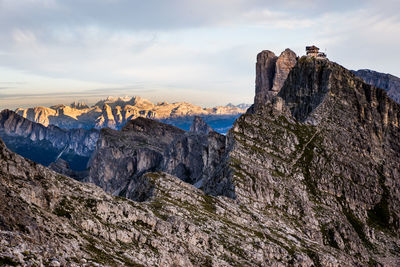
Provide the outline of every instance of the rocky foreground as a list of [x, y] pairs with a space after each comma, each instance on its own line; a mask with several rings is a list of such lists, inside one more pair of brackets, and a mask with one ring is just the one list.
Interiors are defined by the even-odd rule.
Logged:
[[91, 165], [89, 180], [109, 192], [127, 197], [113, 197], [91, 183], [82, 183], [58, 174], [12, 153], [0, 142], [0, 205], [0, 263], [12, 265], [53, 265], [90, 266], [98, 264], [106, 266], [377, 266], [400, 266], [400, 145], [400, 106], [388, 97], [385, 91], [368, 84], [341, 66], [328, 60], [309, 57], [298, 58], [287, 49], [279, 61], [269, 50], [258, 54], [255, 105], [237, 120], [227, 136], [220, 136], [198, 119], [189, 132], [146, 119], [137, 119], [129, 123], [120, 131], [102, 130]]

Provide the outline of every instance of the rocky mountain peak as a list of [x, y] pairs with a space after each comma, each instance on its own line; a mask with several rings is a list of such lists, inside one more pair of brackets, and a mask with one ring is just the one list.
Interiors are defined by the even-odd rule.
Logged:
[[190, 132], [192, 132], [200, 134], [207, 134], [213, 130], [201, 117], [197, 116], [195, 116], [193, 120], [193, 122], [190, 128]]
[[70, 104], [71, 109], [72, 108], [77, 109], [88, 109], [89, 107], [86, 103], [82, 102], [76, 102], [76, 101]]
[[297, 61], [297, 56], [291, 49], [287, 49], [281, 53], [279, 57], [278, 57], [272, 52], [268, 50], [263, 51], [257, 55], [256, 72], [256, 92], [255, 96], [254, 105], [255, 110], [261, 109], [266, 103], [270, 102], [279, 91], [282, 87], [291, 69], [293, 68]]

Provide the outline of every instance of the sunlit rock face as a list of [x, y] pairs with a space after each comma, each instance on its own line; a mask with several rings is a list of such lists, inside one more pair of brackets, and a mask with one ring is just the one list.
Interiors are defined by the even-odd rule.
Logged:
[[18, 107], [16, 113], [29, 120], [45, 125], [43, 126], [54, 125], [65, 129], [80, 128], [90, 129], [93, 128], [100, 129], [106, 127], [114, 129], [120, 129], [130, 120], [140, 117], [162, 120], [171, 119], [179, 119], [181, 124], [187, 120], [190, 124], [194, 116], [214, 116], [217, 118], [220, 116], [236, 116], [245, 112], [248, 106], [239, 106], [230, 105], [211, 108], [203, 108], [186, 102], [168, 103], [164, 102], [155, 104], [147, 100], [140, 97], [125, 97], [114, 98], [110, 97], [97, 103], [91, 107], [83, 103], [73, 103], [69, 106], [61, 105], [57, 105], [50, 107], [39, 107], [23, 109]]

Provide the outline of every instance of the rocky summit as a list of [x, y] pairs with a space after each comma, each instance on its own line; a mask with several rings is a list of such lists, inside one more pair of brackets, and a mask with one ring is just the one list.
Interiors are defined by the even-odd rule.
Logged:
[[187, 132], [169, 125], [143, 118], [130, 121], [120, 131], [103, 128], [90, 164], [89, 183], [81, 183], [61, 175], [12, 153], [0, 141], [0, 205], [0, 263], [7, 265], [94, 266], [400, 266], [400, 141], [400, 106], [381, 89], [368, 84], [343, 67], [325, 58], [306, 57], [296, 58], [289, 52], [283, 52], [296, 61], [279, 59], [270, 51], [264, 51], [257, 57], [255, 105], [237, 120], [226, 136], [214, 132], [202, 121], [195, 119], [192, 130]]
[[273, 52], [268, 50], [264, 50], [257, 55], [256, 72], [256, 92], [255, 96], [254, 103], [255, 108], [262, 106], [267, 102], [274, 98], [278, 91], [279, 92], [283, 85], [290, 71], [296, 63], [297, 59], [296, 55], [291, 49], [287, 49], [281, 53], [279, 57], [275, 56]]

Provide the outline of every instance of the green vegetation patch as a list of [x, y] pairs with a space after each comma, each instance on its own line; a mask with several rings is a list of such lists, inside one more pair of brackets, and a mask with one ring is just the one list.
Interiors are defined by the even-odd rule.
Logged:
[[85, 207], [95, 212], [97, 209], [97, 200], [95, 199], [86, 199], [85, 202]]
[[65, 217], [69, 219], [73, 218], [72, 217], [71, 213], [75, 210], [72, 204], [65, 196], [57, 205], [54, 210], [54, 214], [60, 217]]
[[155, 200], [151, 202], [149, 206], [153, 212], [156, 216], [165, 221], [168, 219], [168, 216], [164, 214], [161, 213], [163, 206], [163, 205], [159, 200]]
[[19, 263], [14, 261], [12, 258], [5, 256], [1, 257], [0, 258], [0, 266], [18, 266], [19, 264]]
[[352, 226], [355, 231], [361, 240], [367, 248], [373, 248], [373, 246], [371, 242], [369, 241], [364, 232], [364, 225], [351, 211], [351, 210], [343, 206], [343, 212], [346, 217], [348, 221]]
[[333, 247], [334, 248], [339, 249], [339, 247], [334, 237], [335, 232], [334, 231], [333, 229], [328, 227], [328, 225], [322, 225], [321, 228], [321, 232], [323, 236], [325, 242], [327, 242], [329, 246]]
[[315, 267], [322, 267], [322, 265], [320, 261], [319, 257], [317, 253], [309, 249], [305, 250], [305, 252], [310, 258], [313, 262]]
[[387, 231], [391, 229], [391, 225], [390, 220], [391, 216], [390, 212], [389, 203], [388, 201], [390, 196], [389, 189], [386, 187], [385, 182], [386, 178], [383, 173], [383, 166], [380, 167], [382, 168], [377, 170], [379, 177], [379, 183], [383, 191], [380, 202], [376, 204], [373, 208], [367, 211], [368, 217], [368, 225], [383, 231]]
[[202, 204], [204, 208], [207, 212], [214, 213], [216, 212], [215, 199], [211, 196], [207, 195], [203, 195], [203, 200]]

